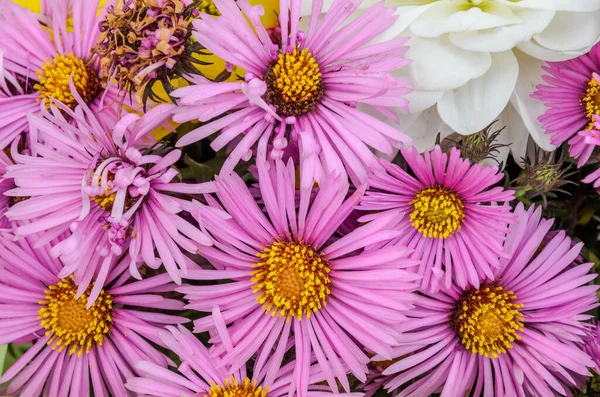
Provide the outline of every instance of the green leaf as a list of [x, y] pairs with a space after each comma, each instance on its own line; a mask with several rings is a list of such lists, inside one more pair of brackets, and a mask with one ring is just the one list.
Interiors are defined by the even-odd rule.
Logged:
[[186, 154], [183, 159], [184, 163], [190, 168], [181, 170], [182, 176], [185, 178], [193, 177], [198, 182], [204, 182], [212, 180], [215, 174], [219, 174], [218, 173], [222, 164], [209, 164], [209, 162], [203, 163], [198, 163], [192, 159]]
[[6, 358], [6, 354], [8, 349], [8, 345], [3, 345], [1, 346], [0, 347], [0, 376], [3, 374], [5, 358]]
[[577, 225], [586, 225], [590, 222], [592, 218], [595, 213], [595, 209], [592, 207], [586, 207], [580, 212], [580, 216], [577, 222]]
[[0, 360], [0, 374], [2, 374], [4, 370], [10, 368], [27, 350], [31, 347], [31, 343], [17, 344], [12, 343], [7, 345], [1, 346], [0, 349], [5, 349], [4, 353], [0, 352], [0, 357], [3, 353], [4, 357]]

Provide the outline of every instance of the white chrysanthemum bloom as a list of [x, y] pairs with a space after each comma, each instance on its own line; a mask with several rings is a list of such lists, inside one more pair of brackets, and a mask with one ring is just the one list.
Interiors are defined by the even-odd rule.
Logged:
[[410, 48], [406, 55], [414, 61], [407, 70], [416, 90], [411, 107], [412, 115], [404, 118], [404, 127], [413, 122], [408, 131], [425, 149], [433, 145], [437, 133], [452, 130], [462, 134], [470, 134], [481, 130], [498, 118], [508, 127], [500, 137], [501, 142], [512, 144], [513, 154], [517, 160], [524, 155], [529, 133], [539, 146], [546, 150], [554, 149], [537, 118], [543, 114], [544, 108], [541, 102], [530, 97], [536, 85], [542, 83], [542, 67], [545, 61], [560, 61], [576, 57], [588, 51], [600, 38], [600, 0], [391, 0], [398, 8], [399, 18], [391, 35], [411, 35]]
[[600, 0], [387, 0], [386, 5], [397, 6], [398, 21], [379, 39], [383, 40], [398, 36], [410, 36], [409, 50], [405, 55], [414, 62], [402, 70], [403, 76], [414, 81], [415, 92], [411, 93], [411, 115], [400, 115], [402, 127], [420, 150], [430, 149], [434, 144], [437, 133], [449, 133], [453, 130], [464, 135], [478, 132], [497, 119], [509, 126], [500, 137], [501, 143], [512, 143], [515, 158], [523, 156], [529, 133], [544, 150], [554, 150], [537, 119], [543, 113], [544, 107], [540, 101], [530, 98], [537, 84], [542, 83], [542, 66], [545, 61], [560, 61], [576, 57], [588, 51], [600, 38]]

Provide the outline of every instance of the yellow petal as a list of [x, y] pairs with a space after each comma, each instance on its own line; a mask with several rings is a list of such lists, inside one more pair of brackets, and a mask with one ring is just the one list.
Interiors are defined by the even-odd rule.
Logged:
[[34, 12], [41, 12], [41, 5], [40, 0], [12, 0], [13, 2], [29, 9]]
[[263, 5], [265, 12], [261, 20], [263, 25], [267, 28], [273, 28], [278, 25], [279, 5], [279, 0], [249, 0], [249, 3], [253, 5]]

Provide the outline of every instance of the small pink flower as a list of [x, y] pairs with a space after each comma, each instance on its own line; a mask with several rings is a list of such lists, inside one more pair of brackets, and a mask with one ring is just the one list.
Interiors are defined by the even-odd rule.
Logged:
[[[185, 146], [221, 131], [211, 145], [216, 151], [231, 144], [233, 148], [222, 169], [222, 174], [226, 176], [250, 149], [259, 155], [268, 151], [276, 158], [280, 158], [288, 143], [297, 143], [303, 157], [305, 150], [317, 150], [321, 166], [315, 173], [346, 172], [356, 184], [366, 181], [369, 167], [379, 167], [372, 149], [388, 154], [410, 139], [397, 129], [357, 108], [359, 104], [392, 118], [391, 107], [407, 108], [408, 81], [394, 78], [390, 72], [408, 64], [409, 60], [404, 57], [406, 37], [375, 44], [370, 43], [396, 21], [393, 8], [386, 8], [382, 2], [370, 8], [351, 22], [347, 23], [362, 1], [334, 0], [321, 22], [322, 2], [315, 1], [306, 32], [299, 29], [300, 1], [281, 2], [277, 44], [261, 23], [262, 7], [252, 6], [246, 1], [220, 0], [215, 3], [222, 15], [215, 17], [203, 13], [194, 23], [194, 37], [209, 50], [227, 62], [246, 70], [244, 81], [214, 83], [202, 77], [190, 77], [191, 85], [176, 90], [171, 94], [178, 99], [179, 106], [174, 110], [174, 121], [198, 120], [205, 123], [180, 139], [176, 145]], [[309, 139], [312, 143], [310, 149], [302, 142]], [[236, 136], [242, 138], [235, 143]]]
[[149, 146], [149, 132], [166, 121], [170, 115], [163, 109], [154, 109], [147, 112], [142, 120], [135, 114], [126, 115], [112, 130], [103, 126], [84, 103], [73, 111], [63, 105], [62, 110], [70, 119], [69, 123], [61, 113], [52, 116], [42, 108], [42, 117], [30, 115], [31, 135], [37, 139], [30, 143], [30, 154], [21, 154], [13, 147], [12, 155], [17, 164], [9, 166], [5, 177], [13, 180], [16, 187], [5, 193], [11, 197], [28, 197], [10, 208], [5, 215], [12, 221], [20, 222], [15, 232], [18, 237], [40, 234], [35, 246], [42, 246], [66, 232], [69, 236], [52, 248], [52, 255], [61, 259], [65, 265], [59, 276], [64, 277], [73, 274], [81, 295], [92, 279], [97, 279], [88, 304], [93, 303], [119, 256], [127, 252], [131, 274], [140, 279], [138, 267], [142, 262], [155, 269], [162, 264], [175, 282], [181, 283], [181, 272], [185, 272], [190, 261], [182, 251], [194, 254], [211, 241], [181, 215], [192, 209], [192, 203], [173, 194], [203, 194], [213, 190], [212, 184], [188, 184], [172, 182], [178, 172], [171, 167], [180, 157], [181, 151]]
[[[215, 337], [226, 349], [217, 355], [215, 347], [207, 349], [192, 333], [182, 326], [168, 326], [165, 331], [161, 331], [159, 336], [168, 349], [178, 355], [181, 362], [177, 374], [153, 362], [141, 361], [136, 366], [137, 370], [143, 373], [143, 377], [130, 378], [125, 385], [128, 389], [140, 395], [162, 397], [201, 396], [211, 395], [230, 396], [278, 397], [304, 395], [297, 392], [294, 376], [296, 361], [289, 362], [277, 372], [270, 383], [257, 380], [258, 374], [246, 374], [246, 367], [234, 371], [228, 366], [219, 365], [223, 354], [232, 348], [232, 338], [222, 322]], [[331, 394], [331, 390], [321, 383], [326, 380], [323, 371], [315, 364], [311, 369], [309, 392], [305, 395], [309, 397], [320, 397]], [[350, 397], [353, 394], [336, 394], [337, 396]], [[215, 316], [221, 318], [219, 311], [214, 310]]]
[[[479, 287], [462, 288], [455, 286], [446, 291], [420, 297], [415, 304], [415, 310], [408, 313], [409, 319], [396, 329], [402, 333], [399, 346], [394, 348], [396, 361], [384, 370], [386, 388], [391, 391], [402, 387], [398, 395], [428, 396], [435, 392], [443, 396], [537, 396], [572, 395], [572, 388], [582, 388], [590, 374], [589, 368], [596, 368], [596, 363], [588, 353], [597, 347], [597, 341], [584, 347], [589, 326], [586, 322], [594, 316], [585, 314], [597, 306], [597, 285], [588, 285], [597, 275], [588, 273], [593, 267], [592, 263], [574, 264], [582, 248], [582, 243], [575, 244], [561, 231], [541, 247], [554, 221], [541, 218], [541, 207], [532, 206], [528, 211], [520, 203], [515, 211], [519, 222], [510, 226], [505, 246], [508, 256], [501, 261], [501, 271], [492, 279], [485, 277], [480, 280]], [[374, 356], [375, 361], [384, 360], [379, 356]]]
[[585, 136], [594, 128], [595, 117], [600, 115], [600, 61], [600, 44], [596, 44], [589, 52], [577, 58], [561, 62], [552, 62], [543, 68], [549, 74], [542, 76], [545, 83], [537, 86], [537, 90], [531, 97], [542, 100], [548, 109], [539, 119], [543, 124], [546, 133], [552, 135], [551, 143], [559, 145], [567, 141], [570, 145], [569, 152], [572, 157], [578, 160], [578, 167], [585, 165], [590, 158], [595, 147], [594, 143], [586, 142]]
[[[100, 64], [97, 58], [93, 56], [92, 49], [99, 38], [98, 22], [104, 17], [105, 11], [97, 13], [99, 0], [42, 0], [42, 15], [37, 15], [9, 0], [0, 0], [0, 84], [0, 149], [7, 147], [20, 133], [28, 131], [28, 114], [40, 115], [40, 108], [45, 106], [49, 109], [53, 100], [59, 100], [72, 109], [77, 105], [77, 94], [95, 111], [99, 121], [106, 125], [113, 125], [117, 117], [117, 89], [114, 85], [103, 90], [99, 80]], [[105, 7], [116, 1], [107, 0]], [[71, 15], [73, 20], [66, 21]], [[69, 85], [70, 79], [75, 84]]]
[[423, 288], [427, 291], [436, 291], [442, 288], [449, 288], [454, 284], [463, 288], [469, 285], [479, 287], [479, 280], [486, 277], [493, 278], [500, 266], [500, 260], [508, 255], [502, 247], [508, 224], [516, 221], [509, 205], [498, 205], [514, 199], [514, 192], [505, 190], [501, 187], [490, 188], [504, 178], [497, 166], [487, 167], [476, 164], [472, 165], [469, 159], [461, 159], [460, 151], [454, 147], [449, 154], [443, 153], [438, 145], [434, 150], [420, 155], [415, 148], [401, 149], [402, 154], [408, 165], [407, 171], [382, 159], [381, 163], [385, 171], [376, 170], [369, 180], [370, 187], [360, 205], [360, 209], [375, 212], [360, 218], [365, 221], [393, 217], [396, 230], [402, 234], [394, 241], [415, 250], [411, 257], [421, 261], [416, 270], [423, 278]]
[[[330, 174], [318, 182], [318, 188], [314, 188], [312, 174], [301, 176], [300, 191], [296, 191], [296, 174], [293, 160], [285, 164], [280, 160], [268, 161], [259, 159], [257, 163], [261, 208], [242, 179], [236, 174], [216, 177], [216, 197], [207, 196], [208, 205], [199, 205], [198, 217], [204, 232], [211, 237], [214, 246], [202, 248], [201, 253], [217, 270], [190, 270], [184, 278], [194, 280], [230, 280], [216, 285], [185, 285], [178, 289], [190, 302], [187, 308], [211, 314], [195, 321], [195, 332], [210, 332], [214, 335], [225, 323], [230, 329], [232, 349], [220, 344], [214, 353], [223, 354], [221, 363], [235, 371], [243, 367], [252, 356], [256, 357], [253, 373], [256, 380], [268, 385], [272, 383], [287, 351], [294, 347], [296, 360], [292, 375], [299, 395], [304, 395], [314, 374], [311, 366], [316, 359], [330, 388], [337, 391], [337, 381], [346, 392], [351, 391], [346, 373], [352, 373], [362, 381], [366, 380], [368, 357], [362, 350], [362, 345], [384, 356], [390, 356], [391, 348], [401, 336], [392, 329], [405, 321], [404, 311], [410, 308], [419, 276], [403, 270], [416, 262], [406, 258], [410, 250], [401, 246], [391, 246], [380, 249], [364, 249], [369, 245], [392, 240], [398, 233], [390, 229], [388, 219], [381, 219], [357, 228], [340, 238], [333, 234], [354, 210], [362, 194], [362, 188], [348, 197], [348, 183], [340, 175]], [[212, 312], [216, 306], [222, 313], [222, 318]]]
[[92, 288], [93, 280], [81, 296], [77, 296], [77, 288], [71, 277], [61, 278], [62, 264], [50, 256], [49, 246], [34, 248], [35, 238], [26, 238], [14, 243], [8, 238], [1, 238], [0, 243], [0, 268], [3, 267], [0, 282], [0, 344], [32, 342], [31, 348], [14, 363], [0, 378], [0, 384], [7, 385], [2, 395], [61, 397], [94, 395], [99, 397], [114, 396], [134, 396], [123, 386], [128, 378], [143, 375], [135, 366], [138, 361], [144, 360], [165, 369], [173, 362], [155, 346], [167, 347], [158, 337], [164, 326], [186, 323], [188, 319], [164, 313], [183, 309], [183, 303], [173, 299], [164, 298], [161, 293], [173, 291], [174, 285], [166, 274], [150, 277], [142, 281], [132, 281], [127, 273], [112, 272], [93, 305], [86, 308], [86, 302]]

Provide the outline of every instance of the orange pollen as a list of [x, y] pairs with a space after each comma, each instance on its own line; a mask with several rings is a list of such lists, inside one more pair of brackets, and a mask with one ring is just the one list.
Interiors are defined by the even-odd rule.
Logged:
[[425, 237], [442, 239], [452, 236], [456, 231], [460, 230], [465, 217], [464, 204], [459, 195], [455, 192], [442, 186], [436, 185], [420, 190], [409, 204], [413, 206], [413, 210], [410, 215], [410, 219], [413, 226]]
[[450, 319], [451, 325], [461, 338], [462, 345], [474, 354], [478, 354], [487, 357], [497, 358], [511, 348], [514, 341], [522, 339], [517, 331], [522, 331], [524, 327], [523, 323], [524, 317], [520, 310], [525, 306], [516, 302], [517, 298], [513, 292], [506, 290], [501, 286], [493, 284], [484, 284], [478, 289], [471, 289], [464, 294], [457, 304], [455, 310]]
[[256, 380], [252, 381], [248, 378], [244, 378], [240, 384], [232, 375], [224, 380], [224, 385], [218, 385], [211, 381], [211, 387], [208, 393], [203, 396], [206, 397], [267, 397], [268, 387], [263, 389], [263, 386], [258, 386]]
[[58, 54], [51, 60], [47, 60], [36, 73], [40, 82], [34, 85], [34, 89], [37, 90], [40, 96], [39, 101], [44, 101], [47, 109], [50, 109], [51, 99], [57, 100], [72, 109], [77, 105], [77, 103], [71, 91], [69, 84], [71, 78], [78, 93], [86, 103], [91, 103], [98, 93], [100, 89], [100, 81], [95, 71], [81, 59], [76, 57], [71, 53], [65, 54]]
[[48, 346], [56, 341], [52, 348], [61, 351], [65, 348], [69, 348], [69, 355], [76, 353], [80, 358], [83, 352], [87, 354], [94, 345], [102, 346], [105, 336], [109, 333], [113, 320], [113, 306], [112, 297], [103, 290], [90, 308], [85, 308], [94, 283], [90, 283], [86, 291], [78, 298], [76, 297], [77, 289], [72, 276], [60, 281], [56, 284], [48, 287], [45, 291], [45, 299], [39, 302], [40, 306], [38, 313], [38, 318], [42, 327], [46, 329], [46, 335], [52, 335], [48, 342]]
[[292, 316], [301, 320], [305, 315], [308, 319], [313, 311], [315, 312], [325, 306], [327, 297], [330, 293], [329, 262], [325, 257], [308, 245], [300, 241], [276, 242], [256, 255], [262, 260], [254, 265], [255, 270], [251, 273], [254, 284], [253, 291], [261, 293], [256, 298], [267, 314], [283, 316], [289, 321]]

